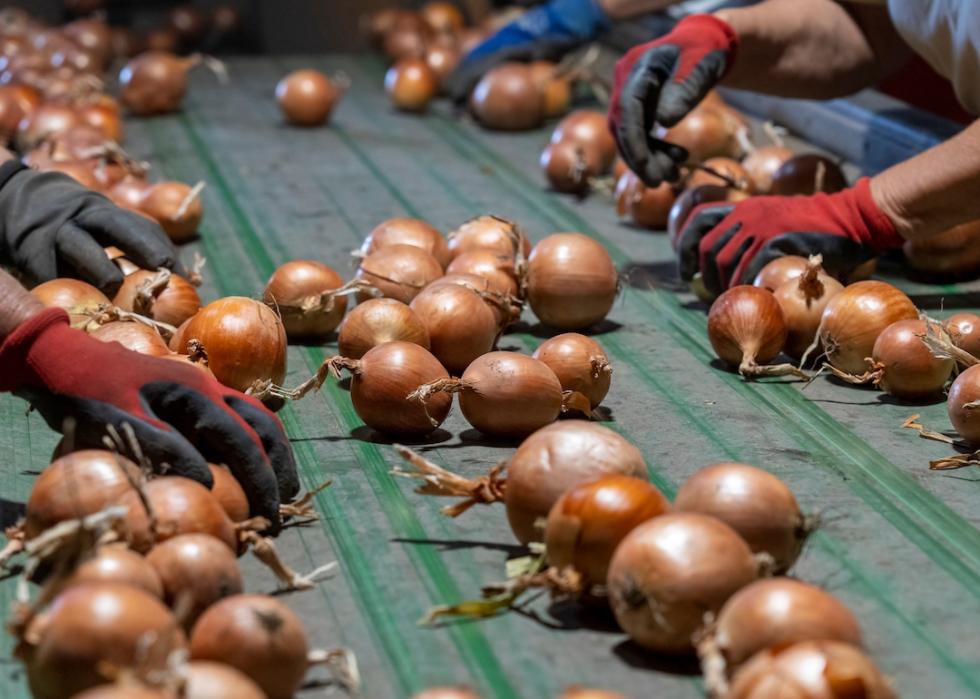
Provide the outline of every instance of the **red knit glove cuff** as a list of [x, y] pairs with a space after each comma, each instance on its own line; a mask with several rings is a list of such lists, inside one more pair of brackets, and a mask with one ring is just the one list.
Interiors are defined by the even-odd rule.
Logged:
[[893, 222], [878, 206], [873, 199], [871, 191], [871, 180], [867, 177], [862, 177], [853, 188], [854, 198], [862, 219], [868, 226], [868, 238], [867, 243], [878, 252], [901, 247], [906, 240], [897, 231]]
[[50, 330], [61, 327], [66, 328], [70, 325], [68, 314], [60, 308], [52, 308], [43, 310], [20, 324], [6, 339], [0, 347], [0, 392], [10, 392], [35, 384], [38, 375], [28, 361], [31, 351], [44, 337]]
[[[701, 37], [710, 36], [716, 49], [724, 50], [726, 55], [725, 71], [722, 77], [730, 72], [736, 57], [739, 41], [738, 36], [731, 25], [718, 17], [710, 14], [689, 15], [677, 23], [673, 31], [688, 30], [695, 32]], [[681, 66], [676, 73], [685, 77], [690, 72]], [[703, 54], [697, 56], [697, 62], [703, 58]]]

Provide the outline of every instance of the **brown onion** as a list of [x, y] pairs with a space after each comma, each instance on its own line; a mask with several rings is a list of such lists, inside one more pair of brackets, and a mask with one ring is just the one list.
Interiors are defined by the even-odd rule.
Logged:
[[808, 261], [806, 257], [795, 255], [783, 255], [768, 262], [759, 272], [753, 281], [753, 286], [760, 287], [772, 292], [792, 281], [799, 279], [807, 269]]
[[741, 190], [710, 185], [704, 185], [699, 187], [686, 189], [680, 194], [671, 208], [668, 217], [667, 230], [675, 251], [678, 246], [680, 236], [693, 210], [700, 205], [714, 202], [723, 203], [728, 202], [732, 203], [744, 200], [749, 197], [748, 193]]
[[185, 242], [196, 235], [204, 214], [200, 193], [201, 186], [192, 187], [181, 182], [172, 181], [156, 183], [148, 188], [139, 209], [157, 221], [175, 243]]
[[127, 276], [113, 300], [116, 305], [125, 310], [136, 313], [173, 326], [179, 326], [197, 313], [201, 308], [201, 301], [195, 287], [181, 276], [174, 274], [163, 275], [145, 270], [139, 270]]
[[158, 27], [148, 30], [143, 39], [144, 50], [136, 55], [137, 58], [149, 52], [161, 52], [169, 55], [174, 53], [180, 49], [180, 38], [176, 31], [170, 27]]
[[383, 248], [398, 244], [415, 246], [427, 252], [438, 261], [444, 269], [451, 260], [447, 241], [438, 230], [423, 220], [412, 218], [399, 217], [386, 220], [376, 226], [368, 235], [361, 247], [360, 252], [365, 256]]
[[347, 298], [343, 296], [336, 297], [329, 294], [345, 284], [337, 272], [325, 264], [312, 260], [293, 260], [279, 266], [269, 280], [264, 291], [263, 300], [279, 312], [288, 339], [293, 340], [322, 338], [335, 330], [342, 320], [347, 309]]
[[578, 233], [555, 233], [536, 244], [528, 260], [526, 283], [526, 297], [533, 311], [543, 324], [560, 330], [576, 330], [588, 328], [603, 320], [611, 309], [618, 292], [618, 273], [607, 250], [597, 241]]
[[270, 699], [291, 699], [302, 683], [308, 668], [308, 642], [302, 622], [292, 611], [281, 602], [271, 597], [259, 595], [236, 595], [218, 602], [203, 614], [194, 628], [190, 641], [190, 653], [192, 661], [213, 660], [237, 669], [253, 680]]
[[617, 211], [618, 216], [627, 216], [638, 226], [654, 230], [664, 230], [668, 224], [669, 215], [678, 195], [673, 185], [665, 182], [656, 187], [648, 187], [631, 171], [627, 169], [618, 179], [615, 192]]
[[[149, 50], [130, 60], [119, 73], [120, 91], [119, 99], [132, 114], [139, 116], [170, 113], [179, 110], [187, 89], [187, 72], [199, 63], [199, 58], [193, 57], [186, 58], [177, 56], [167, 50]], [[147, 35], [148, 42], [154, 39], [155, 34]]]
[[180, 38], [184, 46], [193, 47], [204, 39], [209, 29], [209, 16], [193, 5], [189, 4], [175, 6], [170, 10], [168, 18], [170, 25]]
[[163, 599], [163, 584], [155, 569], [144, 557], [121, 544], [100, 546], [91, 557], [84, 560], [77, 566], [65, 583], [64, 587], [95, 583], [112, 583], [132, 586], [140, 589], [158, 599]]
[[223, 663], [200, 660], [188, 663], [183, 669], [185, 683], [181, 699], [268, 699], [261, 688], [250, 678], [242, 672]]
[[550, 186], [557, 192], [584, 195], [591, 187], [591, 182], [603, 171], [601, 155], [597, 148], [583, 145], [572, 140], [565, 140], [555, 143], [550, 143], [541, 154], [539, 163]]
[[103, 306], [111, 306], [109, 299], [96, 288], [82, 281], [64, 278], [59, 278], [42, 283], [31, 290], [31, 294], [47, 308], [57, 307], [68, 311], [72, 324], [85, 323], [91, 319], [88, 314]]
[[717, 612], [733, 594], [756, 579], [758, 575], [758, 564], [749, 548], [736, 532], [720, 520], [700, 514], [682, 512], [655, 517], [633, 529], [617, 548], [610, 564], [607, 582], [610, 604], [619, 624], [632, 640], [647, 649], [665, 653], [687, 653], [693, 647], [693, 636], [703, 628], [705, 614]]
[[468, 220], [448, 235], [448, 244], [452, 260], [465, 253], [480, 250], [490, 250], [515, 259], [519, 253], [525, 257], [531, 253], [530, 241], [523, 234], [515, 222], [492, 215], [485, 215]]
[[151, 356], [163, 357], [171, 353], [166, 343], [157, 331], [153, 328], [140, 322], [126, 321], [115, 321], [100, 326], [90, 333], [92, 337], [104, 342], [115, 342], [132, 351]]
[[952, 315], [944, 322], [944, 327], [949, 334], [955, 346], [969, 353], [975, 357], [980, 358], [980, 316], [965, 312]]
[[133, 177], [127, 177], [113, 185], [106, 193], [109, 198], [119, 206], [134, 210], [140, 210], [146, 194], [151, 185], [141, 178]]
[[465, 18], [462, 12], [455, 4], [445, 1], [433, 0], [423, 5], [420, 12], [421, 16], [435, 32], [455, 34], [461, 31], [465, 26]]
[[919, 240], [909, 240], [904, 243], [903, 250], [909, 265], [912, 269], [925, 274], [940, 275], [947, 279], [951, 277], [962, 278], [975, 275], [980, 268], [980, 219], [956, 226], [940, 234]]
[[532, 356], [546, 365], [554, 371], [564, 391], [575, 391], [585, 396], [593, 408], [597, 407], [605, 397], [610, 387], [612, 370], [607, 356], [601, 345], [593, 339], [577, 333], [565, 333], [551, 338], [542, 343]]
[[422, 58], [432, 38], [432, 30], [414, 13], [405, 13], [402, 18], [394, 28], [387, 32], [383, 38], [383, 50], [391, 62], [396, 62], [408, 58]]
[[36, 109], [26, 114], [18, 126], [17, 137], [18, 148], [23, 152], [29, 151], [37, 146], [43, 141], [55, 135], [81, 124], [81, 118], [76, 110], [69, 106], [52, 103], [43, 103]]
[[24, 110], [13, 89], [6, 85], [0, 85], [0, 143], [5, 144], [9, 143], [17, 132], [18, 126], [25, 116]]
[[111, 28], [111, 40], [114, 56], [121, 59], [136, 56], [144, 50], [145, 41], [143, 37], [132, 29], [127, 27], [115, 26]]
[[338, 346], [341, 356], [350, 359], [359, 359], [372, 348], [388, 342], [399, 341], [414, 343], [428, 350], [431, 346], [425, 325], [411, 309], [408, 305], [394, 299], [382, 298], [368, 300], [355, 307], [341, 325], [338, 337]]
[[242, 522], [249, 518], [250, 510], [246, 494], [239, 483], [227, 467], [208, 464], [213, 480], [211, 494], [217, 500], [233, 523]]
[[413, 695], [410, 699], [480, 699], [480, 696], [470, 689], [466, 687], [461, 686], [459, 687], [436, 687], [428, 689]]
[[887, 679], [863, 651], [849, 644], [831, 640], [817, 640], [777, 646], [757, 653], [736, 675], [725, 699], [808, 699], [817, 697], [829, 699], [897, 699]]
[[437, 45], [431, 45], [425, 50], [424, 60], [432, 72], [436, 79], [438, 84], [442, 85], [448, 77], [458, 65], [462, 55], [457, 47], [453, 46]]
[[474, 291], [483, 299], [494, 315], [498, 328], [505, 328], [518, 320], [523, 309], [520, 300], [513, 296], [506, 294], [502, 294], [494, 289], [490, 280], [484, 277], [468, 273], [452, 273], [444, 276], [427, 286], [424, 291], [440, 286], [451, 285], [458, 285]]
[[146, 560], [155, 570], [163, 585], [163, 600], [177, 613], [182, 626], [188, 633], [203, 612], [213, 604], [226, 597], [242, 593], [243, 581], [235, 555], [224, 542], [210, 535], [192, 533], [179, 535], [157, 544], [146, 556]]
[[22, 650], [32, 695], [38, 699], [70, 699], [82, 691], [109, 681], [105, 672], [139, 668], [146, 672], [159, 672], [166, 668], [170, 654], [184, 646], [184, 637], [174, 617], [158, 599], [135, 587], [106, 583], [95, 583], [69, 588], [60, 594], [45, 611], [31, 622], [25, 637], [37, 640]]
[[292, 124], [300, 126], [315, 126], [326, 124], [342, 95], [342, 89], [321, 72], [309, 68], [292, 72], [281, 79], [275, 89], [276, 99], [287, 121]]
[[584, 590], [605, 584], [610, 561], [616, 548], [626, 535], [640, 524], [669, 510], [670, 505], [666, 497], [647, 480], [626, 475], [608, 475], [570, 487], [549, 510], [544, 537], [549, 565], [559, 569], [571, 568], [581, 575]]
[[544, 117], [542, 97], [533, 73], [525, 63], [504, 63], [487, 71], [474, 89], [470, 99], [470, 108], [478, 122], [486, 128], [497, 130], [526, 130], [535, 128], [540, 125]]
[[752, 184], [747, 172], [739, 162], [730, 158], [722, 157], [716, 157], [705, 160], [703, 165], [726, 177], [735, 184], [732, 185], [724, 178], [700, 168], [694, 169], [685, 182], [685, 186], [689, 188], [706, 185], [725, 186], [733, 186], [737, 189], [752, 192]]
[[112, 685], [101, 685], [76, 695], [72, 699], [172, 699], [173, 695], [162, 689], [155, 689], [146, 687], [132, 686], [125, 684], [114, 684]]
[[772, 145], [753, 150], [745, 157], [741, 163], [752, 184], [752, 189], [759, 194], [768, 194], [772, 188], [774, 175], [785, 162], [794, 157], [794, 152], [789, 148], [779, 145]]
[[613, 691], [579, 687], [572, 687], [567, 690], [556, 699], [630, 699], [624, 695]]
[[896, 287], [880, 281], [862, 281], [850, 285], [831, 299], [823, 312], [818, 339], [830, 364], [841, 371], [852, 374], [861, 374], [866, 368], [865, 358], [871, 356], [875, 342], [882, 331], [895, 321], [918, 318], [918, 311], [910, 299]]
[[85, 50], [93, 54], [100, 69], [106, 69], [112, 57], [112, 40], [110, 28], [104, 21], [92, 18], [74, 20], [63, 26], [61, 31], [68, 38]]
[[123, 141], [124, 135], [122, 120], [118, 112], [105, 105], [97, 104], [92, 104], [79, 107], [79, 115], [83, 123], [99, 130], [107, 139], [118, 143]]
[[798, 557], [812, 526], [803, 515], [791, 490], [777, 477], [761, 469], [738, 463], [721, 463], [703, 468], [686, 480], [677, 493], [674, 505], [676, 510], [712, 516], [724, 522], [737, 532], [755, 553], [765, 553], [772, 557], [777, 572], [783, 572], [789, 569]]
[[394, 106], [401, 111], [412, 112], [422, 112], [426, 109], [439, 90], [439, 80], [424, 58], [403, 58], [389, 68], [384, 81], [386, 91]]
[[843, 290], [844, 286], [839, 282], [825, 273], [816, 258], [814, 262], [809, 264], [802, 276], [782, 284], [774, 291], [774, 295], [782, 311], [787, 330], [787, 336], [784, 346], [784, 352], [793, 359], [800, 360], [816, 338], [824, 310], [831, 299]]
[[472, 275], [484, 279], [492, 292], [516, 298], [519, 293], [519, 287], [515, 262], [513, 257], [490, 249], [479, 249], [457, 255], [446, 269], [447, 274], [457, 274]]
[[[145, 485], [144, 490], [155, 519], [157, 544], [180, 535], [195, 533], [206, 534], [218, 539], [234, 553], [238, 548], [238, 541], [233, 524], [218, 501], [205, 486], [190, 479], [176, 476], [165, 476], [151, 480]], [[130, 503], [135, 500], [135, 493], [131, 491], [126, 498]]]
[[499, 332], [498, 319], [491, 308], [478, 293], [466, 287], [454, 284], [436, 284], [428, 287], [412, 300], [410, 307], [426, 327], [432, 353], [450, 374], [459, 376], [477, 358], [491, 351]]
[[947, 403], [947, 409], [950, 421], [957, 432], [964, 440], [973, 445], [980, 444], [980, 413], [973, 404], [980, 400], [980, 365], [974, 365], [962, 372], [953, 383], [949, 391]]
[[188, 345], [193, 339], [199, 341], [207, 353], [210, 370], [221, 383], [236, 390], [245, 391], [259, 381], [269, 381], [280, 386], [286, 375], [286, 335], [278, 316], [263, 303], [245, 297], [227, 297], [208, 304], [189, 320], [180, 335], [180, 342], [170, 348], [182, 354], [190, 353]]
[[801, 154], [793, 157], [786, 161], [772, 176], [771, 194], [787, 196], [798, 195], [810, 195], [820, 192], [831, 193], [839, 191], [849, 186], [846, 177], [838, 164], [829, 158], [815, 154]]
[[600, 165], [600, 172], [605, 172], [612, 166], [617, 154], [617, 149], [615, 141], [609, 129], [608, 118], [605, 113], [597, 110], [583, 110], [575, 110], [567, 116], [558, 124], [551, 137], [551, 143], [558, 143], [564, 141], [571, 141], [588, 149], [595, 149], [598, 153]]
[[[367, 256], [362, 260], [356, 275], [358, 279], [374, 287], [386, 297], [395, 299], [407, 304], [427, 285], [442, 276], [443, 268], [434, 257], [425, 251], [412, 245], [397, 244], [382, 248]], [[357, 296], [358, 301], [362, 302], [372, 298], [371, 294], [362, 290]]]
[[687, 149], [691, 161], [702, 162], [714, 157], [734, 158], [739, 156], [741, 149], [727, 120], [721, 112], [710, 107], [701, 106], [693, 110], [677, 124], [666, 131], [662, 139]]
[[386, 35], [396, 28], [403, 26], [417, 26], [422, 18], [415, 12], [398, 8], [382, 8], [362, 18], [361, 28], [376, 49], [382, 49]]
[[541, 93], [543, 105], [543, 115], [545, 119], [551, 119], [563, 116], [570, 110], [573, 94], [573, 84], [569, 78], [558, 75], [557, 65], [549, 61], [533, 61], [528, 65]]

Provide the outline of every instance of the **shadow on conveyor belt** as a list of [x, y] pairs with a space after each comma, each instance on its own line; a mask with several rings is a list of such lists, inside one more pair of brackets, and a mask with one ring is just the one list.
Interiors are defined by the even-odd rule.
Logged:
[[483, 549], [503, 552], [510, 558], [528, 555], [528, 549], [522, 545], [497, 542], [465, 540], [450, 540], [403, 538], [394, 538], [390, 540], [395, 543], [437, 547], [439, 551], [449, 551], [475, 549]]
[[[507, 332], [517, 334], [519, 333], [528, 334], [540, 339], [549, 339], [555, 336], [559, 332], [541, 323], [530, 324], [523, 320], [511, 325]], [[605, 319], [597, 325], [588, 329], [577, 331], [581, 334], [589, 336], [597, 336], [614, 332], [623, 328], [622, 324], [616, 322], [608, 319]]]
[[671, 656], [652, 653], [630, 640], [626, 640], [614, 647], [613, 651], [619, 658], [632, 667], [683, 676], [701, 676], [701, 669], [697, 658], [692, 656]]
[[0, 526], [4, 529], [15, 525], [25, 516], [26, 510], [25, 503], [0, 498]]

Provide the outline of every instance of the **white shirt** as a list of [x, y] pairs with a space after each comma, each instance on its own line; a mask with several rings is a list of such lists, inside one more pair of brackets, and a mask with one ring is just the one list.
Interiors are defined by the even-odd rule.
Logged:
[[887, 0], [889, 13], [899, 33], [915, 52], [919, 54], [939, 73], [950, 80], [960, 102], [970, 113], [980, 116], [980, 0]]

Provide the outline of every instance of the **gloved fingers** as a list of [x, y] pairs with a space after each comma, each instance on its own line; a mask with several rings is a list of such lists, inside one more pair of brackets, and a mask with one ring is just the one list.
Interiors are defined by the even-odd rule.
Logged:
[[616, 126], [615, 135], [622, 156], [627, 165], [650, 186], [660, 185], [667, 173], [663, 172], [664, 158], [655, 158], [648, 136], [652, 127], [652, 113], [656, 107], [660, 86], [656, 76], [651, 72], [640, 68], [633, 71], [620, 94], [620, 117]]
[[737, 222], [729, 225], [723, 222], [720, 226], [703, 238], [700, 244], [699, 264], [703, 283], [706, 289], [715, 295], [719, 294], [726, 289], [729, 270], [725, 268], [726, 257], [741, 247], [747, 236], [740, 235], [742, 228], [742, 224]]
[[718, 266], [722, 285], [721, 291], [740, 284], [751, 284], [754, 277], [747, 277], [747, 272], [751, 263], [764, 243], [760, 240], [748, 236], [737, 249], [721, 254]]
[[122, 284], [124, 277], [121, 271], [107, 256], [102, 245], [96, 242], [89, 233], [68, 220], [59, 230], [55, 239], [57, 255], [63, 266], [73, 271], [75, 275], [87, 281], [101, 290], [111, 298]]
[[770, 260], [786, 255], [795, 255], [806, 257], [820, 253], [823, 257], [822, 266], [827, 273], [838, 278], [845, 277], [856, 268], [876, 256], [875, 251], [871, 248], [860, 244], [846, 237], [816, 232], [788, 232], [769, 240], [755, 257], [746, 272], [753, 273], [753, 278]]
[[300, 486], [297, 467], [289, 440], [279, 419], [255, 399], [247, 396], [228, 396], [225, 401], [254, 431], [262, 441], [263, 446], [276, 475], [280, 499], [284, 502], [292, 501], [299, 492]]
[[735, 208], [735, 204], [705, 204], [695, 209], [691, 214], [687, 223], [681, 231], [677, 244], [677, 248], [679, 264], [679, 274], [684, 281], [691, 281], [700, 268], [700, 247], [702, 239], [718, 226]]
[[657, 122], [668, 127], [675, 125], [700, 103], [710, 89], [716, 85], [724, 73], [726, 59], [724, 51], [716, 51], [705, 55], [682, 81], [671, 80], [664, 86], [657, 111]]
[[105, 246], [113, 245], [121, 249], [132, 262], [145, 269], [154, 270], [161, 268], [167, 268], [179, 274], [185, 274], [175, 247], [161, 227], [156, 223], [145, 217], [114, 205], [107, 204], [93, 207], [83, 211], [75, 218], [75, 222], [90, 233], [98, 242]]

